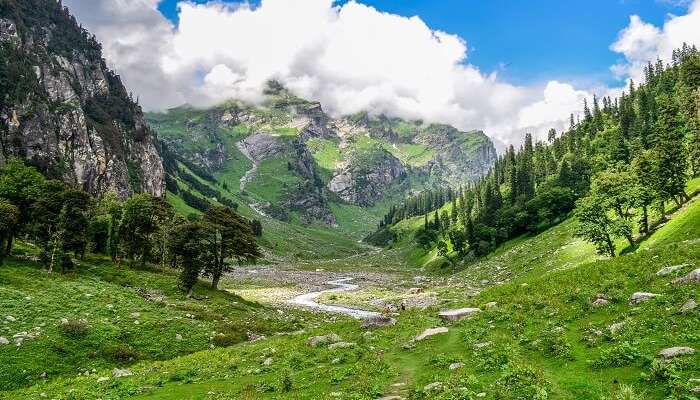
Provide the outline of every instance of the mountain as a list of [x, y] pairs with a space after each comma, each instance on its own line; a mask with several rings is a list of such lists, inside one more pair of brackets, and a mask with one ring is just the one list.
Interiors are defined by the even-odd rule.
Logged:
[[100, 45], [93, 36], [79, 26], [76, 21], [59, 2], [48, 0], [2, 0], [0, 6], [0, 166], [10, 157], [19, 157], [36, 167], [47, 176], [59, 179], [95, 195], [114, 191], [123, 199], [136, 192], [147, 192], [159, 197], [165, 193], [163, 165], [154, 137], [144, 120], [140, 107], [127, 92], [118, 75], [108, 69], [102, 57]]
[[[450, 126], [371, 115], [364, 113], [334, 119], [325, 113], [320, 104], [296, 97], [277, 83], [270, 82], [265, 92], [265, 99], [259, 106], [233, 100], [209, 109], [199, 109], [187, 106], [172, 109], [165, 113], [147, 114], [147, 120], [177, 160], [201, 175], [210, 175], [240, 202], [249, 205], [260, 213], [285, 221], [298, 219], [304, 224], [320, 222], [330, 225], [338, 224], [338, 213], [334, 211], [334, 204], [344, 204], [366, 209], [379, 207], [390, 199], [397, 200], [411, 192], [434, 186], [464, 184], [486, 174], [496, 159], [495, 148], [487, 136], [480, 131], [462, 132]], [[170, 173], [171, 182], [179, 179], [176, 174]], [[171, 190], [178, 191], [177, 185], [170, 185]]]

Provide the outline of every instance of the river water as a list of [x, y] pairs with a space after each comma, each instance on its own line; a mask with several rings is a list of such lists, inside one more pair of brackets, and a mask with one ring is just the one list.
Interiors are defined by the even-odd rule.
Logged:
[[329, 289], [300, 295], [288, 301], [288, 303], [317, 311], [336, 313], [347, 315], [357, 319], [364, 319], [380, 315], [379, 313], [370, 311], [345, 307], [321, 304], [317, 303], [316, 300], [319, 296], [325, 293], [334, 293], [357, 290], [359, 285], [347, 283], [354, 279], [352, 278], [345, 278], [327, 282], [325, 283], [336, 287]]

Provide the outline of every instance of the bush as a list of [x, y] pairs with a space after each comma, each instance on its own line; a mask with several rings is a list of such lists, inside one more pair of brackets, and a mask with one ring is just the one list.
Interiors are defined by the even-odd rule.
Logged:
[[88, 326], [87, 321], [83, 320], [74, 320], [66, 320], [61, 323], [61, 329], [65, 335], [75, 339], [82, 338], [86, 336], [88, 332]]
[[592, 366], [597, 369], [609, 367], [620, 367], [632, 364], [642, 356], [637, 349], [636, 346], [628, 342], [623, 342], [613, 347], [602, 350], [597, 360], [594, 361]]
[[121, 345], [111, 348], [107, 352], [107, 356], [116, 362], [123, 363], [132, 362], [140, 358], [140, 354], [130, 346]]

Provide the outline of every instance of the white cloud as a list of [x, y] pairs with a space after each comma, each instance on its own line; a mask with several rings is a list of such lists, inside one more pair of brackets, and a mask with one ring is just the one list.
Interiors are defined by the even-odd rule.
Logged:
[[[461, 129], [484, 129], [489, 135], [507, 143], [519, 142], [526, 131], [542, 137], [550, 127], [564, 128], [570, 113], [580, 111], [582, 100], [592, 93], [555, 80], [539, 87], [516, 86], [499, 80], [495, 73], [485, 74], [467, 62], [467, 42], [461, 37], [431, 29], [418, 17], [409, 18], [385, 13], [354, 1], [337, 6], [333, 0], [263, 0], [257, 8], [244, 3], [232, 5], [214, 1], [203, 4], [179, 3], [179, 24], [175, 27], [156, 10], [158, 0], [64, 0], [82, 23], [104, 43], [106, 57], [122, 76], [129, 89], [140, 95], [142, 104], [149, 110], [160, 109], [185, 103], [206, 107], [230, 98], [259, 101], [264, 83], [270, 79], [278, 79], [299, 96], [320, 101], [325, 110], [335, 115], [366, 111], [407, 118], [452, 124]], [[616, 68], [620, 74], [630, 74], [640, 61], [665, 49], [665, 42], [698, 30], [700, 22], [677, 17], [669, 20], [662, 31], [633, 16], [630, 25], [611, 48], [626, 55], [627, 63]]]
[[625, 56], [625, 61], [610, 67], [614, 74], [620, 77], [629, 77], [639, 82], [643, 80], [643, 70], [649, 61], [654, 62], [658, 57], [666, 62], [670, 62], [673, 50], [681, 47], [684, 43], [700, 45], [700, 0], [696, 0], [690, 7], [686, 15], [679, 16], [669, 15], [664, 25], [660, 28], [644, 21], [637, 15], [631, 16], [629, 25], [621, 31], [617, 41], [612, 44], [610, 49]]

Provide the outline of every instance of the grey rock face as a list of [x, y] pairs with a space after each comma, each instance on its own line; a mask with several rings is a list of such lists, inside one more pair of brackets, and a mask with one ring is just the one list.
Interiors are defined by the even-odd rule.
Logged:
[[[7, 128], [1, 135], [0, 166], [10, 157], [22, 158], [46, 174], [97, 196], [113, 191], [123, 198], [137, 192], [146, 192], [156, 196], [164, 195], [164, 172], [161, 159], [149, 129], [145, 124], [140, 107], [130, 99], [118, 76], [107, 69], [98, 46], [86, 38], [70, 44], [76, 46], [71, 53], [62, 52], [49, 44], [51, 36], [65, 30], [80, 32], [80, 28], [67, 18], [61, 21], [24, 23], [20, 33], [15, 22], [10, 19], [0, 19], [0, 42], [10, 43], [23, 61], [34, 66], [23, 74], [29, 87], [0, 107], [0, 124]], [[27, 11], [19, 7], [17, 12], [20, 16]], [[26, 68], [18, 61], [18, 68]]]
[[406, 174], [406, 170], [398, 159], [386, 151], [379, 151], [374, 154], [376, 158], [371, 165], [360, 165], [361, 162], [356, 159], [347, 163], [337, 171], [328, 185], [328, 189], [347, 202], [364, 207], [371, 206], [385, 195], [384, 191], [395, 181]]

